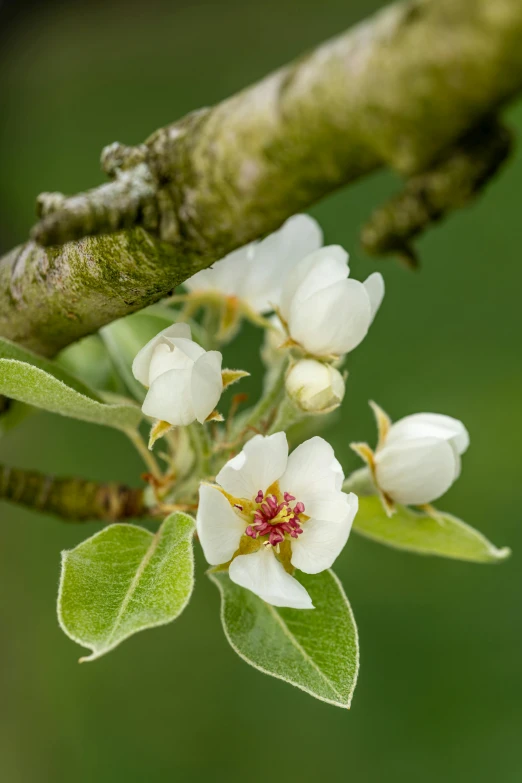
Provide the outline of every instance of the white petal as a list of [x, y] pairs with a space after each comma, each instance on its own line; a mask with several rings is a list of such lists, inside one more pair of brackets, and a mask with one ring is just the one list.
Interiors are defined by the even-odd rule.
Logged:
[[322, 246], [322, 232], [317, 222], [312, 217], [303, 214], [294, 216], [287, 220], [279, 230], [268, 236], [255, 247], [255, 258], [248, 277], [249, 291], [243, 291], [243, 295], [253, 309], [259, 312], [266, 312], [279, 304], [281, 293], [281, 282], [297, 263]]
[[279, 432], [267, 437], [257, 435], [247, 442], [242, 451], [225, 465], [217, 475], [216, 480], [227, 492], [235, 497], [252, 499], [256, 496], [259, 490], [265, 492], [267, 488], [283, 474], [286, 467], [288, 455], [288, 446], [285, 432]]
[[201, 484], [199, 491], [199, 501], [196, 524], [199, 538], [206, 560], [212, 565], [218, 565], [228, 562], [239, 547], [240, 540], [245, 531], [246, 524], [233, 509], [229, 502], [219, 489], [207, 484]]
[[373, 273], [365, 280], [363, 284], [369, 297], [371, 309], [372, 322], [383, 300], [385, 290], [384, 279], [380, 273], [376, 272]]
[[305, 588], [293, 577], [288, 574], [271, 549], [262, 546], [256, 553], [235, 557], [229, 568], [229, 575], [233, 582], [253, 592], [265, 601], [275, 606], [302, 609], [314, 609], [313, 605], [310, 597]]
[[217, 351], [210, 351], [203, 354], [195, 363], [192, 375], [191, 388], [192, 398], [197, 420], [202, 424], [213, 410], [214, 411], [223, 391], [223, 385], [221, 372], [222, 354]]
[[[205, 350], [197, 343], [190, 339], [180, 338], [170, 338], [169, 341], [178, 349], [178, 353], [182, 354], [186, 357], [184, 361], [188, 360], [193, 363], [198, 360], [201, 356], [205, 354]], [[189, 364], [185, 364], [182, 366], [189, 366]]]
[[326, 491], [325, 490], [315, 493], [311, 492], [307, 493], [307, 503], [305, 503], [305, 515], [328, 522], [337, 522], [343, 518], [346, 512], [346, 493], [339, 490], [334, 490]]
[[300, 305], [296, 298], [292, 303], [289, 321], [289, 330], [292, 337], [304, 346], [309, 353], [319, 356], [332, 354], [341, 355], [354, 349], [365, 337], [371, 321], [370, 301], [363, 284], [355, 280], [347, 279], [338, 282], [316, 293]]
[[163, 341], [163, 338], [182, 338], [191, 339], [191, 334], [190, 327], [185, 323], [178, 323], [170, 326], [160, 332], [145, 345], [138, 353], [134, 359], [132, 367], [132, 371], [135, 378], [145, 386], [149, 386], [149, 368], [153, 352], [156, 346]]
[[406, 505], [419, 505], [431, 502], [446, 492], [453, 482], [458, 470], [456, 463], [458, 458], [451, 444], [447, 441], [430, 437], [400, 442], [383, 448], [375, 456], [377, 481], [381, 489], [397, 502]]
[[213, 291], [228, 296], [238, 295], [241, 286], [249, 271], [248, 265], [253, 258], [255, 243], [250, 243], [237, 249], [213, 264], [210, 268], [200, 271], [184, 283], [188, 290], [192, 292], [200, 292]]
[[174, 347], [169, 341], [165, 340], [156, 345], [153, 350], [151, 356], [148, 374], [148, 385], [150, 386], [156, 378], [165, 372], [171, 369], [181, 369], [179, 360], [180, 354], [186, 361], [186, 357], [178, 351]]
[[289, 456], [286, 470], [280, 479], [280, 487], [282, 492], [288, 492], [305, 504], [305, 513], [310, 516], [314, 511], [311, 505], [318, 495], [325, 496], [341, 489], [344, 476], [341, 465], [335, 457], [333, 449], [329, 443], [318, 435], [299, 445]]
[[403, 441], [421, 437], [435, 437], [451, 441], [459, 454], [463, 454], [469, 446], [469, 435], [465, 427], [459, 420], [445, 415], [429, 413], [420, 413], [407, 416], [399, 420], [392, 425], [386, 439], [386, 446]]
[[341, 246], [333, 245], [319, 249], [307, 256], [294, 266], [284, 281], [280, 301], [280, 309], [284, 319], [289, 320], [292, 304], [297, 297], [300, 303], [319, 290], [348, 277], [349, 273], [347, 252]]
[[335, 502], [330, 511], [334, 511], [333, 506], [337, 506], [336, 512], [340, 515], [334, 520], [327, 520], [313, 517], [302, 524], [303, 532], [296, 540], [292, 540], [292, 556], [291, 561], [293, 565], [306, 573], [314, 574], [330, 568], [346, 544], [358, 506], [358, 497], [353, 494], [337, 493], [343, 497]]
[[191, 385], [192, 369], [173, 369], [162, 374], [154, 380], [145, 398], [142, 408], [144, 414], [162, 421], [166, 421], [175, 426], [185, 426], [193, 422], [196, 418], [192, 398]]

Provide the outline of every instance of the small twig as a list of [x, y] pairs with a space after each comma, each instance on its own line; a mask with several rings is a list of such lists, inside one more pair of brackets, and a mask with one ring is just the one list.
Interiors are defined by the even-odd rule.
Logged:
[[133, 488], [117, 482], [100, 483], [80, 478], [60, 478], [38, 472], [0, 466], [0, 499], [24, 506], [40, 512], [56, 515], [65, 521], [72, 522], [102, 521], [108, 523], [130, 519], [135, 519], [154, 515], [144, 503], [144, 490], [140, 488]]

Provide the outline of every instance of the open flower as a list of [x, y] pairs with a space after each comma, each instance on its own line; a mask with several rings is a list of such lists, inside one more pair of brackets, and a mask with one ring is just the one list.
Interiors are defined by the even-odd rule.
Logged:
[[358, 505], [357, 496], [342, 492], [343, 473], [330, 445], [321, 437], [314, 437], [297, 447], [289, 457], [285, 432], [279, 432], [267, 437], [257, 435], [248, 442], [240, 453], [226, 464], [216, 476], [217, 485], [201, 484], [197, 519], [197, 529], [206, 559], [212, 565], [221, 565], [230, 561], [229, 574], [232, 581], [250, 590], [272, 605], [304, 609], [314, 608], [305, 588], [291, 575], [295, 567], [309, 574], [318, 573], [330, 567], [346, 543]]
[[319, 357], [339, 356], [353, 350], [364, 338], [384, 297], [384, 282], [381, 273], [372, 273], [364, 283], [349, 278], [348, 255], [342, 247], [333, 245], [319, 249], [304, 258], [289, 273], [283, 285], [279, 310], [291, 339], [302, 347], [306, 353]]
[[389, 418], [379, 407], [372, 403], [379, 429], [379, 440], [375, 453], [365, 444], [352, 444], [353, 448], [370, 464], [375, 482], [390, 510], [393, 511], [393, 502], [406, 505], [428, 505], [447, 491], [461, 473], [461, 456], [469, 446], [469, 436], [467, 430], [459, 420], [442, 414], [424, 413], [410, 415], [392, 424]]
[[179, 323], [171, 326], [162, 331], [141, 349], [134, 359], [132, 370], [136, 379], [149, 389], [142, 406], [142, 410], [146, 415], [174, 426], [188, 425], [196, 420], [202, 423], [211, 415], [220, 398], [223, 388], [223, 383], [221, 370], [222, 356], [218, 351], [206, 351], [191, 339], [191, 330], [187, 324]]
[[321, 247], [322, 243], [322, 232], [317, 222], [309, 216], [303, 214], [294, 216], [287, 220], [282, 227], [262, 240], [250, 243], [232, 252], [209, 268], [199, 272], [184, 283], [187, 288], [194, 295], [214, 294], [225, 298], [241, 300], [255, 313], [267, 313], [279, 304], [281, 282], [287, 272], [304, 257]]
[[310, 359], [303, 359], [298, 361], [290, 368], [285, 381], [287, 394], [297, 407], [306, 413], [315, 414], [329, 413], [341, 404], [345, 391], [345, 382], [340, 372], [329, 364]]

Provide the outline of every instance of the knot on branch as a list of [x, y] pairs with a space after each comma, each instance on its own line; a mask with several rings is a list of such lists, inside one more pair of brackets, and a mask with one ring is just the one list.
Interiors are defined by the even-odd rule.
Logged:
[[100, 167], [111, 178], [110, 182], [70, 198], [60, 193], [42, 193], [37, 199], [37, 212], [41, 221], [32, 228], [31, 238], [43, 246], [62, 244], [89, 236], [109, 233], [140, 226], [162, 240], [175, 245], [180, 239], [179, 214], [185, 191], [189, 192], [191, 187], [185, 148], [186, 139], [207, 117], [209, 110], [203, 109], [192, 113], [178, 122], [153, 134], [147, 142], [134, 147], [115, 142], [103, 148]]
[[[94, 235], [113, 232], [140, 224], [152, 231], [158, 227], [158, 212], [156, 200], [156, 183], [148, 165], [143, 159], [138, 148], [134, 157], [118, 158], [113, 144], [102, 161], [114, 179], [107, 184], [72, 197], [67, 197], [59, 193], [41, 193], [37, 200], [37, 210], [41, 219], [31, 232], [32, 239], [44, 246], [59, 244], [79, 239], [87, 235]], [[130, 160], [139, 161], [128, 168], [117, 163], [126, 163]], [[118, 153], [123, 145], [118, 145]]]
[[411, 267], [418, 267], [418, 258], [411, 242], [428, 227], [442, 219], [448, 212], [465, 206], [473, 200], [491, 180], [512, 151], [513, 139], [511, 132], [494, 118], [489, 118], [479, 126], [459, 140], [439, 162], [429, 169], [409, 179], [401, 192], [375, 211], [361, 231], [361, 244], [369, 254], [380, 255], [395, 254]]

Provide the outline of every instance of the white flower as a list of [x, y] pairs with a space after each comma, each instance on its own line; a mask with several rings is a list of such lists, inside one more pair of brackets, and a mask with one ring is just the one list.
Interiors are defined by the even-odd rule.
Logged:
[[374, 273], [363, 283], [349, 278], [348, 255], [342, 247], [334, 245], [319, 249], [305, 258], [290, 271], [283, 286], [280, 304], [280, 312], [286, 324], [290, 337], [302, 346], [307, 353], [320, 357], [344, 354], [354, 349], [364, 338], [384, 297], [384, 282], [381, 273]]
[[212, 565], [220, 565], [230, 561], [229, 574], [232, 581], [250, 590], [267, 602], [277, 606], [311, 609], [313, 605], [307, 591], [288, 571], [292, 566], [312, 575], [330, 567], [346, 543], [358, 505], [357, 496], [342, 492], [343, 473], [330, 445], [320, 437], [314, 437], [297, 447], [289, 457], [285, 432], [279, 432], [266, 438], [258, 434], [248, 442], [240, 453], [226, 464], [216, 477], [217, 485], [201, 484], [197, 519], [197, 529], [206, 559]]
[[311, 359], [302, 359], [295, 363], [290, 369], [286, 378], [286, 390], [288, 395], [299, 408], [308, 413], [328, 413], [341, 403], [345, 392], [345, 384], [342, 376], [339, 371], [330, 365]]
[[222, 355], [217, 351], [206, 351], [191, 339], [191, 330], [187, 324], [179, 323], [171, 326], [161, 332], [141, 349], [134, 360], [132, 370], [136, 379], [149, 389], [141, 409], [146, 415], [176, 426], [188, 425], [196, 420], [203, 423], [214, 410], [220, 398], [223, 388], [221, 369]]
[[305, 214], [294, 216], [286, 221], [280, 229], [260, 241], [255, 241], [232, 252], [209, 268], [199, 272], [184, 283], [191, 293], [216, 293], [225, 297], [235, 297], [241, 300], [257, 313], [267, 313], [279, 304], [281, 281], [289, 270], [304, 257], [322, 246], [322, 233], [317, 221]]
[[460, 474], [461, 464], [460, 455], [465, 452], [469, 444], [469, 435], [463, 424], [459, 421], [448, 416], [430, 413], [421, 413], [408, 416], [389, 426], [386, 419], [381, 420], [384, 430], [373, 459], [374, 463], [374, 475], [379, 489], [395, 502], [406, 505], [421, 505], [428, 504], [446, 492]]

